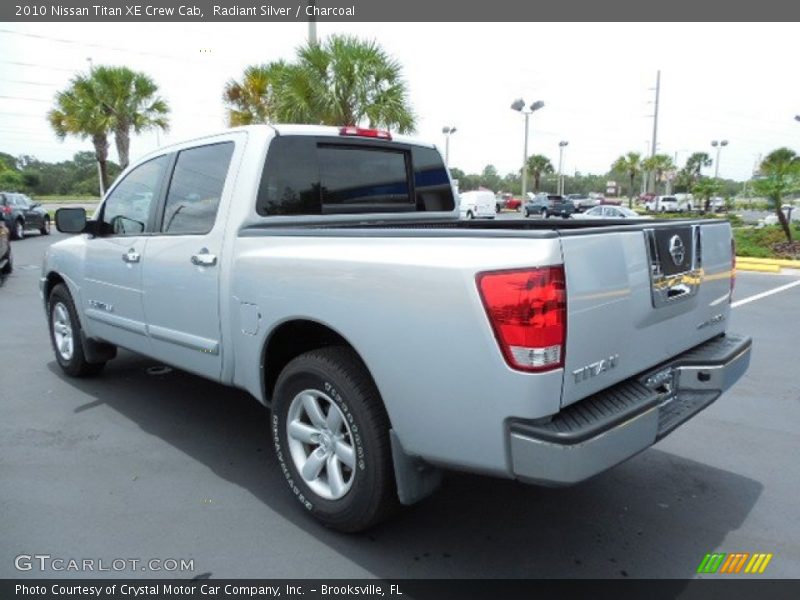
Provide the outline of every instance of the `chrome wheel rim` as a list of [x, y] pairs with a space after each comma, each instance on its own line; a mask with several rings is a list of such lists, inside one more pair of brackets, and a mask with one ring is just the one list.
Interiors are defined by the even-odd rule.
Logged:
[[21, 222], [17, 222], [16, 227], [16, 234], [17, 238], [22, 238], [24, 234], [24, 228]]
[[338, 500], [345, 496], [352, 487], [355, 477], [355, 455], [352, 432], [344, 414], [329, 396], [318, 390], [308, 389], [297, 394], [290, 404], [286, 421], [286, 427], [288, 448], [294, 465], [303, 480], [314, 493], [327, 500]]
[[68, 310], [66, 306], [62, 303], [58, 301], [53, 308], [52, 325], [53, 335], [56, 348], [59, 354], [63, 359], [68, 361], [72, 358], [74, 350], [74, 337]]

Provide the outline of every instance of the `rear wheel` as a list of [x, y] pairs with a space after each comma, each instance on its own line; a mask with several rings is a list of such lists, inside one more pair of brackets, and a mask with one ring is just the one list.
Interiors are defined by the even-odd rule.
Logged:
[[548, 219], [550, 215], [549, 214], [548, 210], [544, 209], [541, 214], [543, 218]]
[[49, 235], [51, 230], [51, 225], [49, 216], [46, 216], [40, 229], [40, 233], [43, 235]]
[[106, 362], [96, 363], [89, 363], [86, 359], [81, 339], [82, 329], [69, 291], [64, 284], [57, 284], [50, 294], [48, 306], [49, 314], [50, 336], [56, 359], [62, 370], [68, 375], [78, 377], [96, 374], [104, 368]]
[[529, 211], [527, 208], [525, 208], [523, 213], [525, 218], [528, 218], [530, 216]]
[[468, 211], [466, 215], [467, 219], [472, 220], [475, 218], [473, 213], [471, 212], [473, 211]]
[[350, 532], [363, 530], [379, 522], [398, 506], [389, 439], [389, 421], [376, 387], [363, 364], [353, 351], [345, 347], [330, 347], [308, 352], [292, 360], [281, 373], [276, 384], [272, 412], [272, 435], [278, 461], [291, 491], [304, 508], [325, 525], [341, 531]]

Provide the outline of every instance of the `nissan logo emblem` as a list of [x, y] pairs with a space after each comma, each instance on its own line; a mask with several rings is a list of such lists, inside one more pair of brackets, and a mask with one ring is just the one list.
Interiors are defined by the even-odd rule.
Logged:
[[670, 238], [669, 245], [669, 252], [673, 262], [676, 266], [680, 266], [683, 264], [685, 257], [685, 247], [682, 240], [679, 235], [675, 235]]

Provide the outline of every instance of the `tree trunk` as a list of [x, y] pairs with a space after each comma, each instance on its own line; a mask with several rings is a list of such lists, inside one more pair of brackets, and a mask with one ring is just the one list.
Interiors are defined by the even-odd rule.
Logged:
[[115, 131], [115, 141], [121, 168], [123, 170], [128, 166], [129, 162], [130, 132], [129, 127], [125, 124], [121, 124]]
[[109, 182], [107, 166], [108, 148], [109, 144], [105, 133], [99, 133], [93, 135], [92, 139], [95, 150], [95, 156], [97, 161], [100, 166], [101, 178], [103, 190], [101, 190], [101, 196], [108, 188]]
[[633, 209], [633, 194], [635, 174], [631, 173], [630, 175], [629, 198], [629, 209]]
[[704, 202], [704, 213], [708, 213], [710, 210], [710, 201], [711, 203], [710, 197], [706, 197], [705, 201]]
[[776, 200], [776, 213], [780, 224], [786, 237], [788, 242], [793, 242], [791, 228], [785, 214], [781, 208], [781, 202]]
[[539, 191], [540, 177], [540, 173], [538, 172], [534, 172], [534, 192], [538, 192]]

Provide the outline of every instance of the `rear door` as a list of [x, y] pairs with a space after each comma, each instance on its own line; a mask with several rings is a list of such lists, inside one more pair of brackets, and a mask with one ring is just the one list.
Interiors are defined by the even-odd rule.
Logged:
[[647, 369], [724, 331], [728, 319], [731, 269], [731, 236], [729, 223], [686, 224], [666, 222], [613, 230], [591, 229], [562, 231], [562, 249], [567, 281], [568, 328], [562, 404], [566, 405]]
[[236, 148], [234, 139], [224, 139], [218, 142], [182, 149], [173, 157], [167, 190], [158, 209], [154, 234], [148, 241], [143, 273], [144, 307], [153, 356], [173, 365], [213, 378], [220, 375], [222, 361], [222, 346], [219, 307], [220, 268], [226, 213], [219, 210], [221, 201], [232, 191], [230, 168]]

